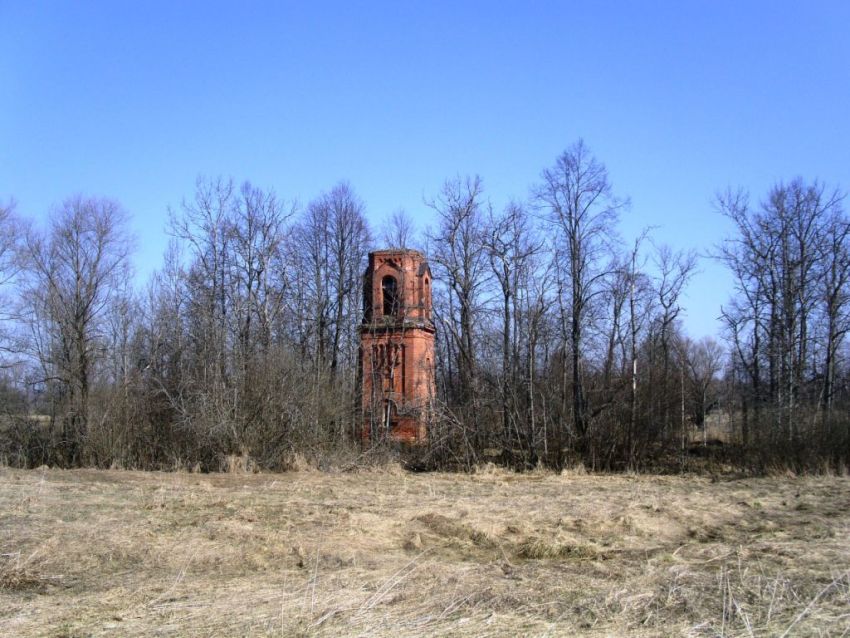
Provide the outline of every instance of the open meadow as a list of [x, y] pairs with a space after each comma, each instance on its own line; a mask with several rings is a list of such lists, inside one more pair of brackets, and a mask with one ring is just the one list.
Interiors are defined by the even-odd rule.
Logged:
[[331, 473], [302, 471], [279, 474], [208, 474], [42, 469], [27, 471], [0, 468], [0, 635], [5, 636], [395, 636], [841, 636], [850, 634], [850, 483], [847, 477], [724, 478], [533, 473], [521, 475], [491, 468], [475, 474], [412, 474], [397, 469]]

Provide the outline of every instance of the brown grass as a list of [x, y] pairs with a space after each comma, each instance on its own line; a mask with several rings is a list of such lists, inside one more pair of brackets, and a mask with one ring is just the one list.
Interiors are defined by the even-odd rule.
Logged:
[[533, 473], [521, 476], [492, 468], [472, 475], [420, 474], [376, 470], [336, 474], [307, 471], [278, 475], [258, 474], [234, 461], [233, 474], [146, 473], [117, 471], [0, 470], [0, 636], [510, 636], [545, 635], [620, 636], [841, 636], [850, 632], [850, 480], [843, 477], [781, 477], [713, 482], [705, 478]]

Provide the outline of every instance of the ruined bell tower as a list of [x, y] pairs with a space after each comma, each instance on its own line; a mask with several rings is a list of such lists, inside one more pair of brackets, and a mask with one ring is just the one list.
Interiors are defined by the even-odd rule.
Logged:
[[368, 265], [364, 278], [364, 315], [361, 329], [360, 366], [363, 422], [362, 433], [364, 440], [387, 440], [409, 443], [423, 443], [427, 438], [427, 426], [431, 413], [435, 391], [434, 370], [434, 350], [435, 328], [432, 320], [431, 273], [424, 255], [414, 250], [381, 250], [370, 253]]

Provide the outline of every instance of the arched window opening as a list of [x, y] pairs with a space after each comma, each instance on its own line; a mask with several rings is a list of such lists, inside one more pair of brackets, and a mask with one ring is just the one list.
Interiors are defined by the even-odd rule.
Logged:
[[397, 285], [396, 279], [389, 275], [382, 277], [383, 314], [385, 316], [395, 316], [399, 309], [399, 303]]

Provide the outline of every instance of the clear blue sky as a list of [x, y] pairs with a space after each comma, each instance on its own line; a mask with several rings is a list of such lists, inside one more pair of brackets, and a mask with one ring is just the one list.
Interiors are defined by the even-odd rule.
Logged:
[[[366, 202], [373, 225], [399, 206], [427, 223], [423, 197], [433, 194], [448, 175], [478, 173], [497, 207], [511, 197], [522, 197], [559, 152], [581, 136], [608, 168], [617, 193], [633, 200], [620, 230], [630, 240], [643, 226], [656, 225], [655, 239], [681, 248], [710, 249], [729, 229], [711, 210], [712, 194], [729, 185], [744, 185], [758, 198], [777, 181], [800, 175], [850, 189], [850, 2], [505, 2], [270, 3], [250, 2], [40, 2], [0, 0], [0, 198], [17, 198], [19, 213], [40, 217], [69, 194], [79, 193], [115, 197], [130, 211], [138, 241], [135, 263], [141, 278], [159, 265], [165, 244], [166, 208], [192, 193], [195, 176], [223, 174], [275, 189], [281, 196], [305, 202], [340, 179], [348, 179]], [[729, 278], [718, 265], [706, 261], [688, 292], [686, 325], [694, 336], [716, 333], [719, 307], [729, 295]]]

